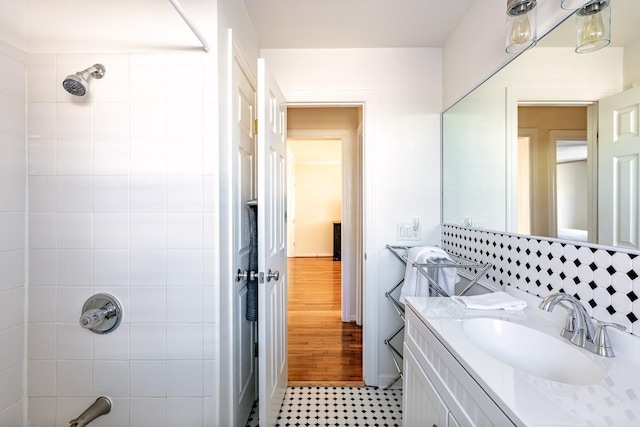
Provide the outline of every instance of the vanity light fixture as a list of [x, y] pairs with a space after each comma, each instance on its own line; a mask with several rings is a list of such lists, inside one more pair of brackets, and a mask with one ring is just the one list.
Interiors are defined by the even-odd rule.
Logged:
[[580, 53], [589, 53], [600, 49], [610, 44], [611, 38], [611, 11], [610, 0], [596, 0], [588, 3], [576, 12], [577, 40], [575, 52]]
[[590, 0], [561, 0], [561, 8], [567, 10], [575, 10], [580, 8], [590, 2]]
[[536, 8], [537, 0], [508, 0], [506, 14], [507, 14], [506, 31], [506, 52], [512, 54], [517, 54], [535, 45], [537, 41], [537, 15]]

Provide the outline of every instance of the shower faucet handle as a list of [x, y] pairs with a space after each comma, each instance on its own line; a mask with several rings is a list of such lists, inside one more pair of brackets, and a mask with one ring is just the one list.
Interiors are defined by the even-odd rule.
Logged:
[[107, 316], [107, 311], [103, 308], [94, 308], [88, 310], [81, 315], [80, 319], [80, 323], [83, 328], [88, 329], [92, 329], [100, 325], [104, 321]]
[[92, 296], [84, 303], [79, 321], [80, 325], [84, 328], [98, 334], [106, 334], [114, 331], [121, 323], [123, 315], [122, 306], [115, 296], [103, 293], [99, 293]]

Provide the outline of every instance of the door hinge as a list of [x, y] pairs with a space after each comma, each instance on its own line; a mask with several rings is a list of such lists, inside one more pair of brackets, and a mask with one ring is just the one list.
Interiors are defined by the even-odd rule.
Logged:
[[258, 134], [258, 119], [254, 119], [253, 133], [256, 134]]

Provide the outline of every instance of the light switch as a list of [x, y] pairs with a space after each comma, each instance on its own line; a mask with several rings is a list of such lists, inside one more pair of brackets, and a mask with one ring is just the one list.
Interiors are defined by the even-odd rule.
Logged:
[[403, 223], [397, 224], [397, 240], [402, 241], [416, 241], [421, 239], [421, 232], [419, 223], [414, 220], [412, 223]]

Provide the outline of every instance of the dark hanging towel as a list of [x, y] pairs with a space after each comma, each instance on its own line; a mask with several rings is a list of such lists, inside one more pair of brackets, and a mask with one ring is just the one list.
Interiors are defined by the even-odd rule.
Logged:
[[[254, 201], [248, 201], [249, 211], [250, 235], [250, 246], [248, 271], [258, 273], [258, 240], [257, 217], [257, 203]], [[258, 282], [257, 275], [252, 279], [250, 278], [248, 282], [247, 296], [246, 319], [249, 321], [257, 321], [258, 309]]]

